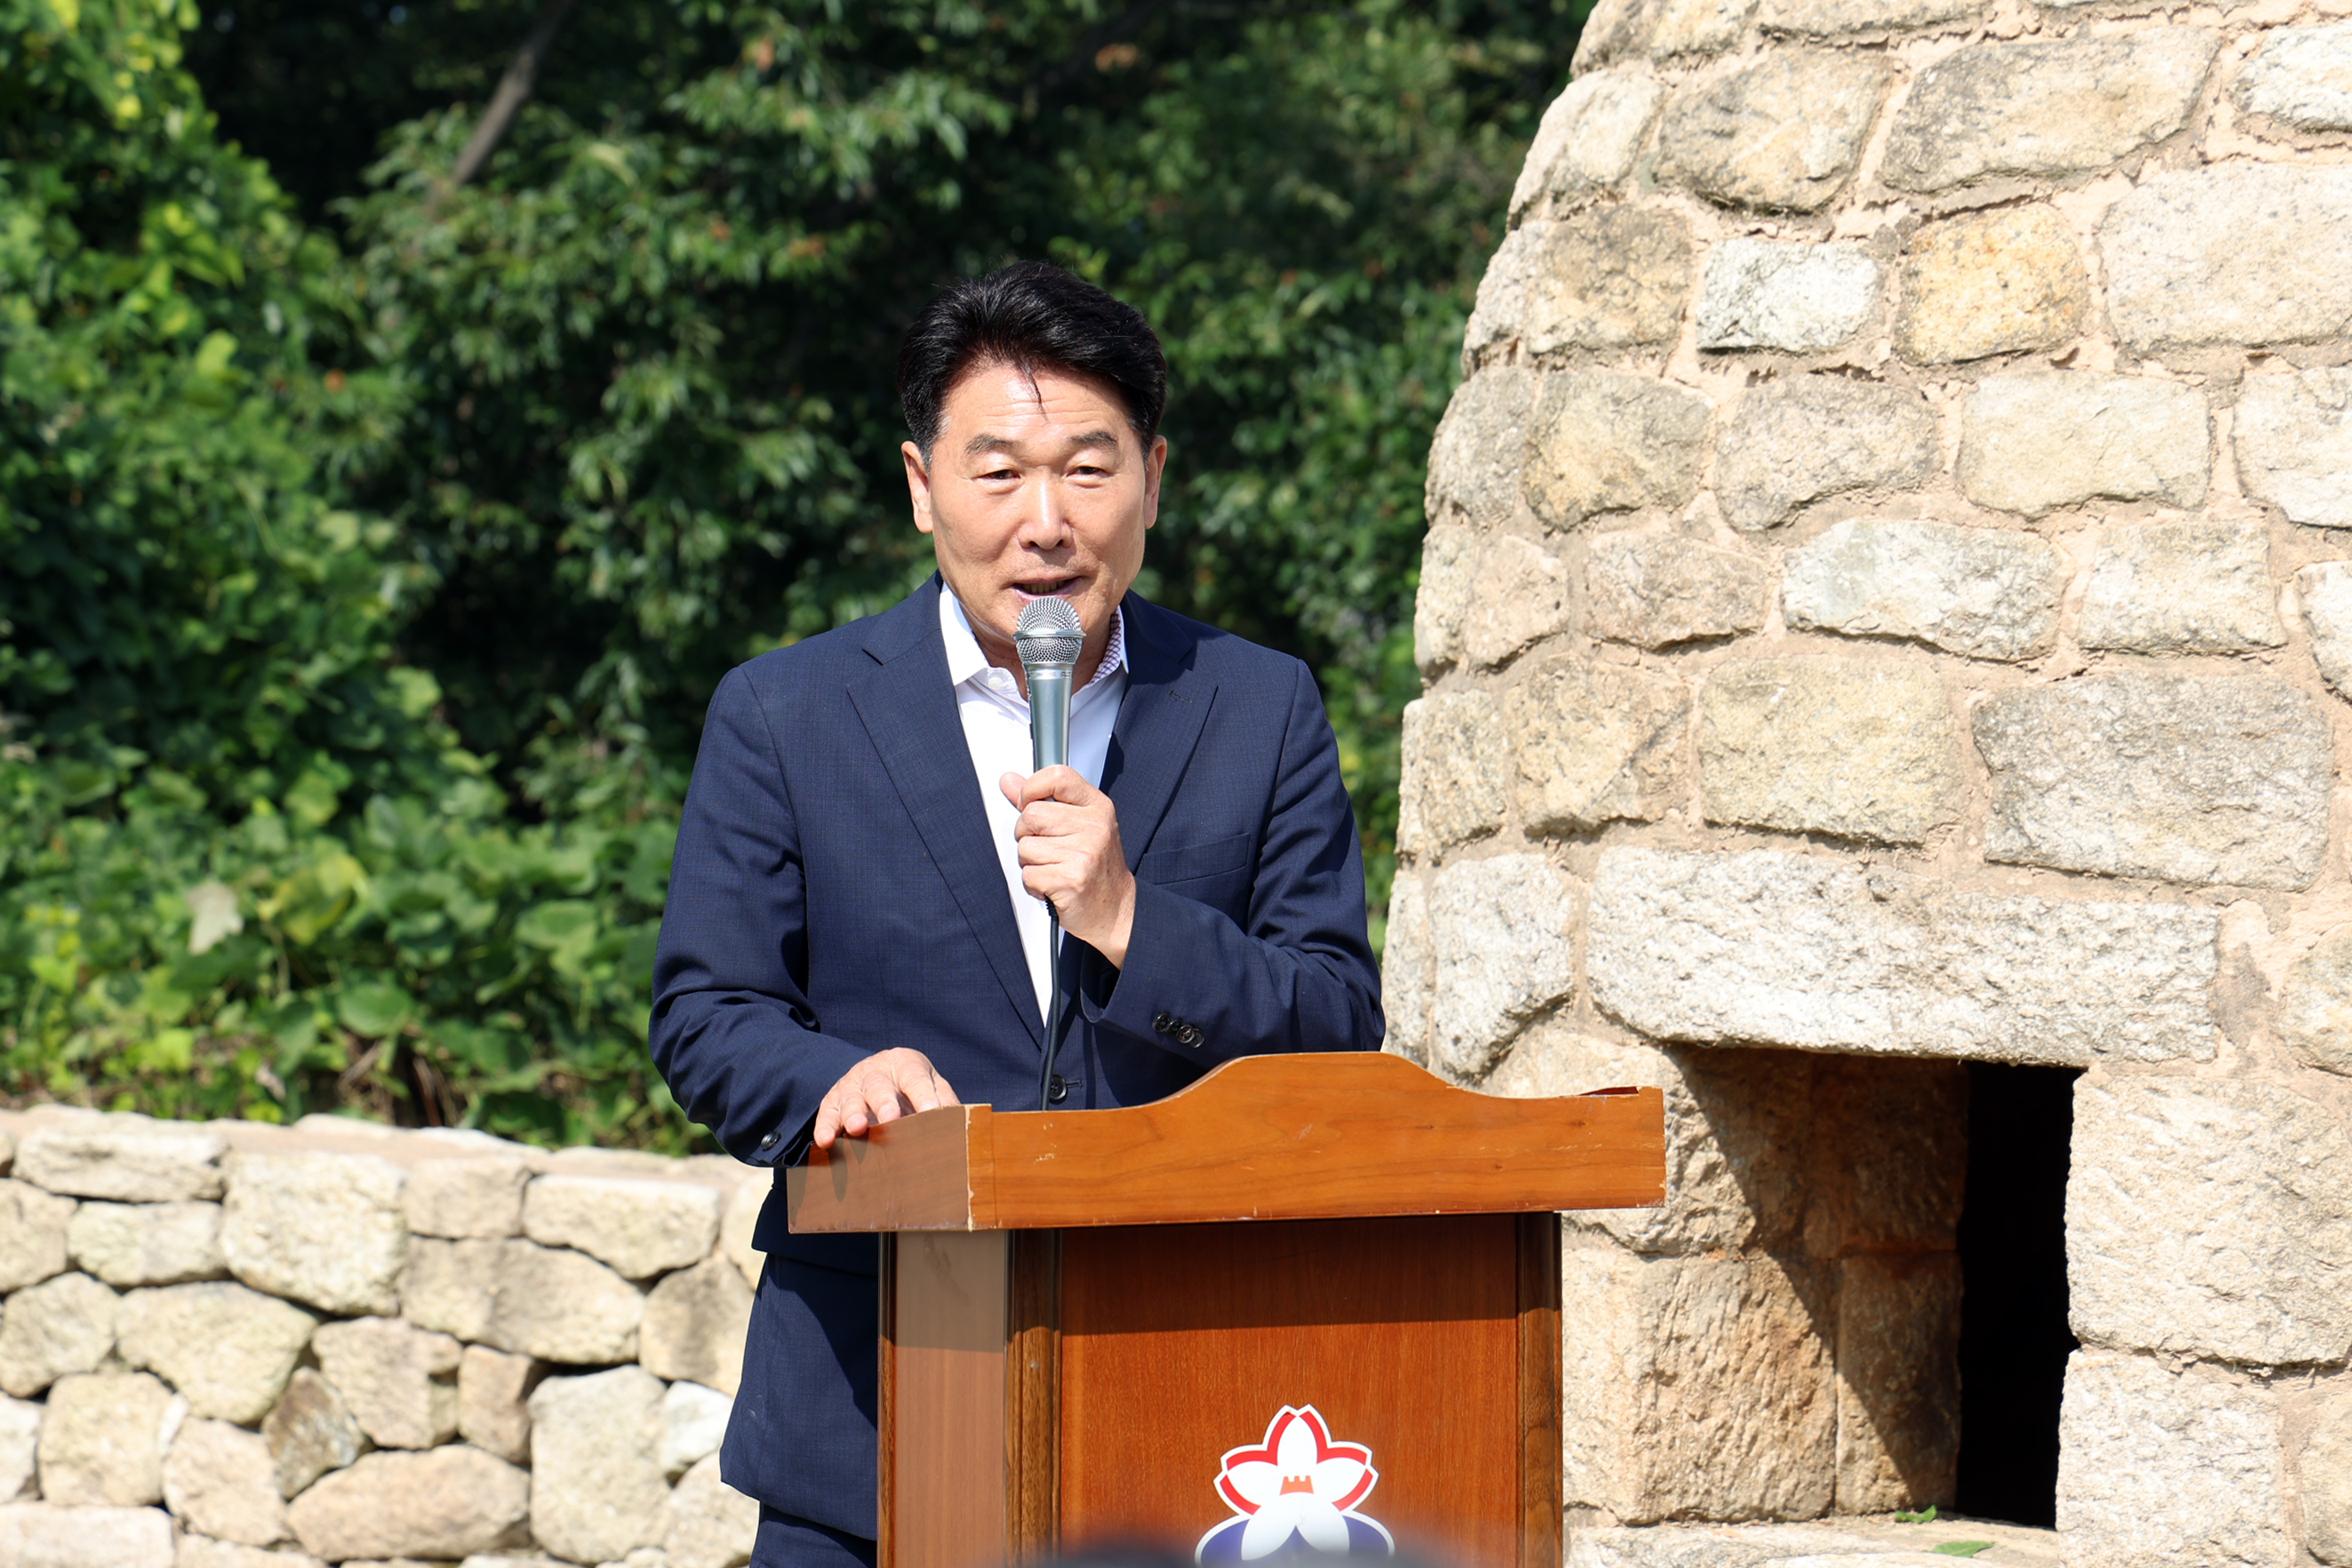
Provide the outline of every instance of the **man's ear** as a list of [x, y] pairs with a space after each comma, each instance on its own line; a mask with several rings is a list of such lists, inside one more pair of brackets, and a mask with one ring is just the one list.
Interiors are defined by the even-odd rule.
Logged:
[[1144, 527], [1148, 530], [1156, 524], [1166, 463], [1169, 456], [1169, 443], [1164, 436], [1155, 437], [1152, 447], [1146, 456], [1145, 473]]
[[910, 501], [914, 522], [919, 532], [928, 535], [934, 531], [930, 476], [921, 449], [912, 440], [902, 443], [901, 452], [910, 495]]

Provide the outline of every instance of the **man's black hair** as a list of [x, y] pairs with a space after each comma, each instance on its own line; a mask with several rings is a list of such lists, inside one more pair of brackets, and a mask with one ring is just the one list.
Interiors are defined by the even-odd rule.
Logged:
[[1097, 377], [1117, 390], [1131, 425], [1147, 448], [1157, 434], [1166, 403], [1167, 363], [1160, 341], [1141, 313], [1098, 288], [1048, 262], [1025, 261], [950, 285], [925, 308], [908, 332], [898, 361], [897, 388], [912, 438], [928, 458], [941, 424], [944, 398], [958, 378], [974, 364], [1003, 362], [1031, 376], [1047, 370]]

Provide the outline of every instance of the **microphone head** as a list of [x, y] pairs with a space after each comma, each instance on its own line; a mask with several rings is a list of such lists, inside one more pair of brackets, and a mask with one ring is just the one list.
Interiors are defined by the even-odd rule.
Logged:
[[1015, 645], [1024, 668], [1032, 669], [1075, 667], [1083, 647], [1083, 630], [1076, 609], [1060, 596], [1033, 599], [1023, 608], [1016, 626]]

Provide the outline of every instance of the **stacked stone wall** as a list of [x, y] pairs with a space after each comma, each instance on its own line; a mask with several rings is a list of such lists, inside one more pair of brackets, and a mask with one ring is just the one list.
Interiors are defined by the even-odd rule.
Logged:
[[[1393, 1048], [1498, 1092], [1570, 1091], [1612, 1078], [1665, 1084], [1677, 1119], [1675, 1200], [1649, 1220], [1570, 1216], [1568, 1500], [1586, 1520], [1793, 1518], [1949, 1500], [1956, 1154], [1929, 1146], [1878, 1151], [1844, 1134], [1916, 1112], [1958, 1129], [1965, 1085], [1920, 1058], [2081, 1068], [2067, 1202], [2073, 1328], [2058, 1512], [2071, 1564], [2352, 1562], [2352, 813], [2337, 743], [2352, 687], [2352, 5], [2285, 0], [2220, 5], [1961, 0], [1603, 0], [1531, 151], [1464, 343], [1465, 378], [1433, 443], [1415, 643], [1426, 694], [1411, 707], [1386, 973]], [[1860, 1225], [1857, 1207], [1890, 1187], [1914, 1193], [1898, 1224]]]
[[577, 1149], [551, 1155], [471, 1132], [403, 1132], [317, 1116], [289, 1129], [54, 1110], [0, 1114], [0, 1568], [317, 1568], [321, 1563], [509, 1568], [522, 1559], [646, 1568], [734, 1568], [749, 1561], [758, 1507], [720, 1480], [717, 1451], [735, 1394], [760, 1258], [750, 1239], [768, 1179], [722, 1157], [685, 1160]]

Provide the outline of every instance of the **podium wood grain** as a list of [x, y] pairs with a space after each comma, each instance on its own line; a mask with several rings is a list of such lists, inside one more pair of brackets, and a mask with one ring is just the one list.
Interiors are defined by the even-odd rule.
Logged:
[[788, 1209], [795, 1230], [883, 1230], [880, 1561], [885, 1568], [970, 1568], [1109, 1543], [1146, 1542], [1183, 1552], [1231, 1514], [1213, 1489], [1223, 1454], [1256, 1444], [1281, 1406], [1314, 1405], [1338, 1440], [1369, 1445], [1380, 1479], [1362, 1508], [1408, 1549], [1458, 1568], [1557, 1568], [1560, 1552], [1559, 1209], [1654, 1203], [1664, 1191], [1663, 1102], [1655, 1089], [1523, 1102], [1463, 1091], [1396, 1058], [1354, 1055], [1251, 1058], [1228, 1065], [1170, 1100], [1123, 1110], [996, 1114], [985, 1107], [953, 1108], [897, 1121], [786, 1176]]

